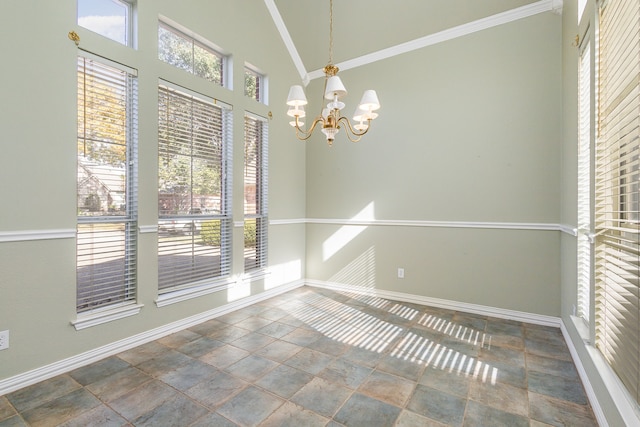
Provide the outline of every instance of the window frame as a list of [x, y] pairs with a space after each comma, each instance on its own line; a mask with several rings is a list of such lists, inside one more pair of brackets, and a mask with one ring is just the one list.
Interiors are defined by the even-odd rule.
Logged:
[[[231, 185], [232, 169], [232, 112], [230, 106], [215, 99], [160, 79], [158, 109], [162, 101], [163, 92], [178, 100], [190, 100], [219, 110], [220, 114], [221, 141], [220, 166], [220, 189], [219, 212], [195, 211], [201, 208], [190, 203], [189, 210], [185, 212], [163, 213], [161, 207], [162, 199], [160, 181], [158, 183], [158, 265], [158, 306], [168, 304], [176, 294], [183, 300], [186, 294], [191, 293], [197, 297], [201, 291], [213, 292], [228, 287], [230, 278], [232, 254], [232, 190]], [[168, 231], [166, 225], [174, 222], [192, 224], [191, 231], [184, 232], [185, 238], [177, 238], [173, 247], [182, 246], [183, 251], [190, 245], [191, 257], [210, 256], [211, 252], [206, 253], [198, 252], [197, 246], [202, 243], [202, 234], [218, 233], [220, 257], [220, 273], [201, 277], [196, 273], [205, 271], [210, 273], [214, 271], [207, 268], [198, 269], [195, 265], [191, 270], [182, 270], [183, 276], [172, 278], [180, 281], [173, 286], [162, 281], [168, 280], [162, 272], [165, 267], [160, 259], [172, 250], [171, 242], [163, 243], [164, 233]], [[160, 169], [162, 160], [163, 144], [160, 134], [163, 130], [162, 119], [159, 114], [158, 137], [159, 163], [159, 181], [161, 177]], [[218, 231], [211, 221], [221, 221]], [[194, 110], [192, 110], [190, 118], [193, 126]], [[193, 280], [186, 280], [188, 274], [192, 274]], [[191, 145], [197, 136], [193, 134]], [[190, 191], [191, 199], [194, 191]], [[193, 186], [193, 179], [189, 180]], [[197, 156], [192, 154], [191, 159]]]
[[[138, 157], [137, 116], [138, 112], [137, 79], [137, 71], [122, 65], [86, 52], [79, 52], [77, 61], [78, 91], [78, 106], [83, 101], [85, 107], [78, 109], [78, 143], [83, 140], [83, 146], [95, 139], [87, 137], [87, 116], [96, 117], [100, 112], [91, 114], [87, 112], [86, 92], [99, 84], [87, 88], [87, 62], [95, 63], [97, 68], [101, 68], [100, 76], [95, 72], [94, 80], [102, 77], [105, 87], [111, 87], [117, 80], [117, 73], [122, 73], [125, 82], [118, 88], [124, 91], [125, 113], [124, 124], [119, 129], [125, 133], [126, 144], [124, 165], [125, 177], [125, 213], [118, 212], [94, 215], [77, 215], [76, 259], [76, 280], [77, 291], [76, 304], [77, 320], [71, 324], [80, 329], [135, 314], [140, 311], [141, 305], [137, 305], [137, 233], [138, 211], [137, 201]], [[105, 244], [97, 242], [106, 238], [104, 231], [95, 240], [85, 241], [81, 230], [88, 227], [97, 227], [101, 229], [124, 226], [124, 239], [122, 243], [124, 253], [123, 268], [124, 277], [122, 284], [109, 285], [108, 289], [114, 290], [120, 287], [124, 296], [114, 302], [108, 302], [109, 297], [93, 291], [101, 278], [95, 274], [85, 286], [89, 288], [82, 292], [83, 281], [80, 270], [82, 264], [86, 264], [85, 258], [89, 257], [89, 265], [93, 271], [94, 258], [106, 255], [100, 248]], [[78, 161], [77, 168], [79, 178], [81, 170], [81, 154], [78, 150]], [[115, 144], [98, 140], [97, 144]], [[76, 206], [81, 188], [77, 188]], [[87, 301], [88, 307], [83, 307], [82, 298]], [[109, 277], [117, 277], [118, 274], [109, 273]], [[90, 292], [90, 296], [86, 298], [86, 292]], [[112, 71], [114, 78], [108, 76]], [[116, 103], [118, 98], [113, 97]]]
[[137, 25], [136, 18], [136, 14], [137, 0], [111, 0], [111, 1], [124, 5], [126, 10], [124, 32], [125, 41], [123, 43], [104, 34], [102, 34], [88, 27], [84, 26], [79, 23], [78, 8], [78, 3], [76, 6], [76, 24], [85, 29], [127, 47], [136, 48], [136, 29]]
[[[245, 273], [258, 271], [266, 268], [268, 259], [268, 139], [268, 119], [245, 111], [244, 122], [244, 156], [243, 187], [244, 191], [243, 204], [244, 219], [243, 226], [244, 269]], [[250, 141], [249, 137], [259, 133], [255, 141], [256, 152], [254, 156], [256, 160], [254, 167], [250, 169], [247, 161]], [[247, 202], [247, 177], [251, 178], [249, 185], [255, 185], [254, 196], [255, 200], [254, 209], [250, 209], [251, 204]], [[255, 237], [248, 235], [248, 222], [255, 222]], [[248, 135], [248, 129], [256, 128], [255, 134]], [[252, 250], [247, 243], [251, 241], [256, 241]], [[249, 262], [252, 256], [254, 259], [253, 263]]]
[[[231, 63], [230, 56], [222, 49], [210, 41], [200, 36], [192, 31], [165, 17], [161, 17], [158, 21], [158, 59], [162, 62], [187, 72], [193, 75], [204, 79], [222, 87], [231, 89], [232, 85], [231, 78], [232, 74], [230, 65]], [[161, 58], [159, 31], [163, 29], [191, 44], [192, 54], [192, 59], [191, 69], [183, 68], [166, 61]], [[220, 63], [220, 81], [211, 80], [198, 74], [195, 69], [195, 55], [194, 50], [197, 46], [219, 59]]]

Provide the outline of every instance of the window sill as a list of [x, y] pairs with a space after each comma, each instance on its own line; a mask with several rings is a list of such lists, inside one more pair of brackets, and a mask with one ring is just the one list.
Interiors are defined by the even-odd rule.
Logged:
[[242, 283], [249, 283], [266, 278], [272, 274], [265, 268], [258, 268], [260, 269], [253, 270], [249, 272], [244, 273], [241, 277]]
[[176, 303], [206, 295], [227, 289], [236, 283], [231, 279], [223, 279], [225, 280], [215, 282], [172, 291], [159, 295], [155, 302], [157, 307], [162, 307]]
[[129, 304], [114, 308], [111, 307], [84, 314], [78, 315], [77, 319], [71, 323], [77, 331], [102, 324], [138, 314], [144, 305], [140, 304]]

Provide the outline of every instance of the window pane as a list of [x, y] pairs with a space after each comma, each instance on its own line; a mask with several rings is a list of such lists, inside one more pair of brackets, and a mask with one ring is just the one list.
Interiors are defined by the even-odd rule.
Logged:
[[210, 50], [203, 47], [197, 44], [194, 44], [194, 74], [198, 76], [220, 85], [222, 84], [222, 62], [221, 58]]
[[169, 64], [186, 71], [193, 72], [193, 47], [192, 42], [183, 38], [162, 26], [159, 26], [159, 31], [158, 35], [159, 39], [159, 44], [158, 49], [159, 55], [159, 59]]
[[159, 232], [158, 248], [159, 264], [159, 291], [166, 293], [177, 289], [199, 285], [204, 281], [222, 277], [228, 274], [230, 263], [231, 218], [225, 198], [229, 196], [229, 189], [223, 187], [225, 173], [223, 169], [230, 167], [224, 160], [229, 151], [230, 133], [225, 131], [230, 114], [206, 99], [190, 95], [165, 86], [160, 86], [159, 91]]
[[78, 212], [77, 240], [77, 309], [79, 313], [115, 304], [134, 301], [136, 281], [136, 140], [137, 118], [136, 110], [137, 94], [135, 77], [122, 70], [90, 58], [78, 57], [78, 70], [77, 208]]
[[260, 101], [260, 78], [258, 74], [254, 72], [249, 69], [245, 68], [245, 95], [258, 101]]
[[122, 44], [127, 45], [128, 42], [127, 38], [129, 21], [129, 5], [121, 1], [115, 0], [78, 0], [77, 21], [79, 25], [90, 30], [109, 38]]

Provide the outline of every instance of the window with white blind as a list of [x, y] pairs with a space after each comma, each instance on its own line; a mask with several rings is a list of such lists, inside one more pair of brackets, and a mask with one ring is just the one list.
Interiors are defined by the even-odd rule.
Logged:
[[245, 271], [255, 270], [266, 266], [267, 252], [268, 213], [267, 208], [267, 175], [268, 131], [267, 121], [263, 118], [246, 113], [245, 117], [244, 130], [244, 265]]
[[578, 83], [578, 175], [578, 202], [577, 267], [578, 276], [577, 303], [577, 315], [589, 323], [590, 319], [591, 271], [591, 244], [590, 237], [592, 232], [591, 227], [591, 106], [591, 54], [590, 43], [587, 41], [581, 52], [578, 72], [579, 76]]
[[633, 399], [639, 403], [640, 381], [640, 307], [639, 296], [640, 270], [640, 170], [640, 76], [640, 1], [608, 1], [600, 9], [599, 56], [598, 127], [596, 146], [595, 195], [595, 293], [596, 345], [628, 390]]
[[229, 108], [205, 96], [163, 83], [159, 88], [159, 191], [158, 195], [159, 225], [158, 247], [159, 277], [159, 293], [164, 293], [180, 289], [212, 284], [218, 279], [228, 276], [230, 271], [231, 233], [232, 222], [230, 201], [231, 189], [231, 116]]
[[214, 48], [213, 44], [194, 34], [187, 30], [182, 31], [160, 20], [158, 32], [158, 49], [159, 59], [178, 68], [222, 86], [227, 85], [225, 73], [226, 57]]
[[77, 313], [85, 313], [97, 309], [136, 302], [136, 248], [137, 224], [136, 179], [137, 157], [136, 137], [137, 131], [137, 87], [135, 71], [107, 61], [79, 55], [78, 62], [78, 128], [77, 153]]

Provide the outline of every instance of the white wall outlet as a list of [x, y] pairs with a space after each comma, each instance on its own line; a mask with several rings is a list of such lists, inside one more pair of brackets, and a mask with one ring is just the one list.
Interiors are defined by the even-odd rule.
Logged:
[[9, 330], [4, 330], [6, 331], [0, 331], [0, 350], [4, 350], [9, 348]]
[[397, 276], [398, 278], [403, 279], [404, 277], [404, 268], [398, 268], [397, 272]]

